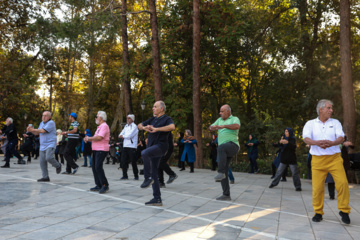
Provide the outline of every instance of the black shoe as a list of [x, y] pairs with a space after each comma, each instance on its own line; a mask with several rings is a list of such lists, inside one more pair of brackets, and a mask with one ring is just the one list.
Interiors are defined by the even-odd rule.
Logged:
[[148, 202], [145, 203], [146, 206], [161, 206], [163, 205], [161, 199], [156, 199], [154, 198]]
[[56, 167], [56, 172], [57, 174], [61, 173], [62, 167], [60, 163], [60, 165], [57, 169]]
[[276, 186], [277, 185], [272, 184], [268, 187], [271, 188], [272, 188]]
[[184, 171], [185, 169], [186, 168], [182, 168], [178, 171]]
[[254, 174], [254, 172], [250, 172], [252, 171], [248, 172], [248, 174]]
[[276, 176], [271, 176], [271, 179], [274, 179], [275, 177]]
[[287, 182], [287, 180], [288, 179], [284, 178], [279, 181], [283, 182]]
[[104, 193], [108, 192], [109, 188], [109, 187], [104, 185], [99, 191], [100, 194], [104, 194]]
[[160, 188], [166, 188], [166, 187], [165, 183], [159, 183]]
[[235, 183], [233, 179], [232, 181], [231, 179], [230, 184], [234, 184]]
[[128, 180], [128, 177], [123, 177], [121, 178], [119, 179], [121, 180]]
[[170, 175], [168, 180], [167, 183], [167, 184], [171, 184], [178, 176], [177, 174], [173, 175]]
[[23, 159], [19, 159], [17, 163], [18, 164], [26, 164], [26, 163]]
[[334, 196], [330, 196], [330, 200], [334, 200], [336, 198]]
[[2, 168], [9, 168], [11, 167], [7, 164], [6, 164], [2, 166], [0, 167]]
[[194, 173], [194, 170], [191, 170], [190, 173]]
[[71, 174], [71, 172], [68, 172], [66, 171], [61, 174]]
[[80, 167], [87, 167], [87, 165], [83, 165]]
[[216, 200], [223, 201], [231, 201], [231, 197], [226, 195], [222, 195], [218, 197], [217, 196]]
[[302, 188], [300, 187], [295, 189], [297, 190], [295, 191], [302, 191]]
[[37, 180], [37, 182], [50, 182], [50, 181], [49, 177], [45, 178], [42, 178]]
[[77, 167], [73, 170], [73, 174], [74, 174], [78, 171], [79, 167]]
[[139, 177], [134, 177], [134, 180], [139, 180]]
[[312, 219], [313, 222], [319, 222], [323, 220], [321, 219], [323, 219], [321, 214], [315, 214], [315, 215]]
[[214, 178], [216, 182], [222, 182], [220, 181], [226, 178], [226, 175], [223, 173], [218, 173], [218, 175], [214, 177]]
[[92, 188], [90, 188], [90, 191], [99, 191], [101, 188], [97, 186], [96, 186]]
[[339, 214], [341, 217], [342, 222], [346, 224], [350, 224], [350, 220], [349, 215], [348, 213], [345, 213], [341, 211], [340, 210]]
[[154, 182], [154, 180], [152, 179], [147, 178], [149, 179], [144, 179], [144, 181], [141, 185], [141, 188], [147, 188], [153, 184]]

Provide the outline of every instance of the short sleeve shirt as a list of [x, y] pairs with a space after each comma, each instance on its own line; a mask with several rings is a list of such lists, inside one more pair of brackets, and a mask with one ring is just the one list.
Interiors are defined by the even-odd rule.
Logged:
[[[147, 147], [150, 147], [154, 145], [158, 145], [164, 154], [168, 151], [169, 144], [168, 141], [168, 135], [172, 133], [170, 132], [158, 132], [152, 133], [148, 132], [148, 138]], [[161, 127], [167, 126], [173, 124], [174, 124], [173, 120], [168, 116], [165, 114], [157, 118], [158, 117], [153, 117], [143, 122], [142, 123], [143, 126], [152, 125], [156, 128]]]
[[108, 124], [107, 126], [106, 122], [104, 122], [98, 126], [96, 131], [94, 135], [94, 137], [99, 136], [103, 137], [101, 141], [93, 141], [92, 144], [92, 150], [95, 151], [109, 151], [109, 150], [110, 130]]
[[[229, 142], [233, 142], [239, 146], [238, 136], [239, 130], [240, 129], [234, 130], [232, 130], [225, 128], [218, 130], [218, 145], [220, 145]], [[224, 121], [221, 117], [216, 120], [211, 126], [216, 125], [224, 125], [239, 124], [240, 127], [241, 125], [239, 118], [231, 115], [225, 120]]]
[[[343, 131], [341, 123], [337, 119], [330, 118], [324, 123], [317, 118], [312, 120], [311, 120], [306, 123], [303, 129], [303, 139], [308, 138], [314, 140], [327, 140], [334, 141], [340, 137], [344, 137], [345, 135]], [[342, 152], [339, 146], [334, 146], [324, 149], [318, 146], [312, 145], [310, 148], [310, 154], [315, 156], [332, 155]]]
[[47, 132], [43, 133], [40, 133], [40, 151], [44, 151], [49, 148], [56, 148], [57, 137], [56, 134], [56, 126], [54, 121], [52, 120], [50, 120], [46, 122], [47, 123], [41, 122], [38, 129], [43, 129]]
[[69, 131], [74, 130], [72, 129], [77, 128], [77, 132], [75, 133], [67, 134], [69, 139], [79, 139], [80, 135], [79, 137], [79, 125], [80, 125], [77, 121], [73, 121], [70, 125], [70, 126], [68, 130]]

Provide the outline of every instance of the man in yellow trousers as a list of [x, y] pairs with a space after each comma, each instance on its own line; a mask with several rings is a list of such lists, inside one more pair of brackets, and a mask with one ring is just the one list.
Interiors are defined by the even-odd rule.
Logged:
[[303, 128], [303, 138], [305, 143], [311, 146], [310, 151], [312, 155], [312, 161], [311, 165], [312, 173], [312, 186], [313, 206], [315, 214], [311, 221], [316, 222], [321, 222], [323, 213], [325, 181], [327, 174], [330, 173], [333, 177], [335, 182], [335, 186], [338, 193], [338, 207], [342, 222], [346, 224], [350, 224], [349, 214], [351, 209], [349, 205], [349, 187], [345, 171], [343, 165], [343, 161], [339, 144], [343, 143], [345, 134], [344, 134], [341, 123], [338, 120], [331, 118], [333, 111], [333, 103], [329, 100], [323, 99], [318, 102], [316, 109], [318, 114], [318, 118], [308, 121]]

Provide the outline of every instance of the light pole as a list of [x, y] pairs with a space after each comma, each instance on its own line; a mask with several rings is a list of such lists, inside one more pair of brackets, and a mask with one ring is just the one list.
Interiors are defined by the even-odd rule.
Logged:
[[[144, 120], [144, 112], [145, 106], [146, 104], [144, 98], [141, 104], [142, 114], [142, 123]], [[144, 129], [142, 132], [142, 139], [144, 139]]]

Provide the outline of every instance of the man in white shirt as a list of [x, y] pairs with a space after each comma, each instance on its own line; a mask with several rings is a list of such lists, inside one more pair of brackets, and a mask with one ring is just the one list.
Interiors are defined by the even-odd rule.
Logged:
[[129, 163], [131, 162], [134, 175], [134, 180], [139, 180], [138, 170], [136, 161], [137, 161], [136, 157], [136, 153], [138, 140], [138, 128], [136, 124], [134, 123], [135, 117], [132, 113], [127, 116], [127, 123], [121, 133], [120, 132], [119, 138], [123, 138], [123, 149], [121, 155], [121, 165], [123, 174], [122, 178], [119, 179], [122, 180], [127, 180], [128, 178], [127, 172]]
[[329, 100], [323, 99], [318, 102], [316, 109], [318, 114], [318, 118], [308, 121], [303, 128], [303, 136], [304, 142], [310, 146], [310, 153], [312, 156], [311, 170], [312, 168], [312, 184], [313, 206], [315, 214], [311, 221], [318, 222], [322, 220], [324, 201], [324, 185], [327, 174], [330, 173], [333, 177], [335, 182], [335, 186], [338, 193], [338, 205], [339, 213], [343, 222], [347, 224], [350, 224], [349, 214], [351, 209], [349, 205], [349, 190], [347, 178], [343, 165], [343, 161], [339, 144], [343, 143], [345, 134], [342, 129], [342, 125], [338, 120], [331, 118], [333, 111], [333, 103]]

